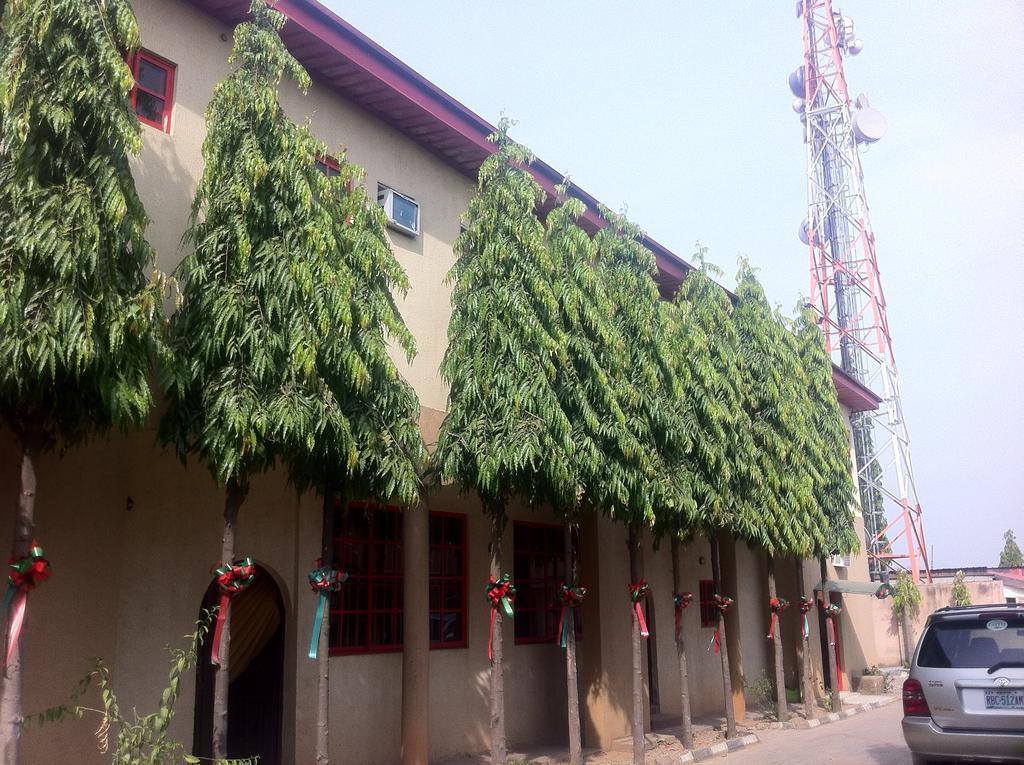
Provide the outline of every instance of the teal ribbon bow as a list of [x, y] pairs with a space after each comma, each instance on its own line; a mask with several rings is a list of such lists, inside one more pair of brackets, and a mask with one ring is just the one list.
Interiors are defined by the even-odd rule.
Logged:
[[331, 593], [340, 591], [341, 586], [348, 578], [348, 574], [331, 566], [321, 566], [312, 570], [308, 574], [308, 581], [313, 592], [317, 593], [318, 599], [308, 655], [310, 659], [316, 659], [318, 655], [319, 638], [323, 619]]

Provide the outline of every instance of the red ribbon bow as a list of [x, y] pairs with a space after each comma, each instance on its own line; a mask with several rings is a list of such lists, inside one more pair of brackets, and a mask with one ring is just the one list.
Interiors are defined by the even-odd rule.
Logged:
[[8, 611], [13, 603], [13, 613], [10, 614], [7, 650], [5, 660], [5, 666], [9, 664], [20, 637], [24, 621], [28, 592], [50, 577], [51, 571], [50, 563], [44, 556], [43, 548], [33, 538], [27, 557], [9, 559], [8, 589], [4, 599], [4, 612]]
[[255, 567], [251, 558], [236, 560], [233, 564], [223, 564], [215, 570], [216, 580], [221, 593], [211, 652], [211, 663], [219, 666], [221, 661], [220, 653], [223, 628], [230, 606], [231, 598], [242, 591], [252, 583], [255, 575]]
[[637, 620], [641, 636], [645, 638], [649, 637], [649, 633], [643, 613], [640, 601], [645, 598], [649, 590], [649, 585], [644, 578], [638, 582], [629, 584], [629, 588], [632, 604]]
[[675, 634], [677, 641], [681, 634], [681, 623], [682, 611], [687, 607], [694, 597], [692, 593], [688, 592], [684, 593], [678, 593], [674, 595], [675, 617]]
[[[715, 654], [720, 653], [721, 641], [720, 633], [721, 625], [721, 619], [725, 614], [729, 607], [734, 603], [734, 599], [730, 597], [720, 595], [716, 593], [713, 597], [712, 605], [720, 612], [720, 618], [716, 620], [716, 628], [712, 638]], [[710, 650], [711, 644], [708, 645]]]
[[789, 607], [790, 603], [786, 599], [778, 597], [772, 597], [770, 601], [771, 618], [769, 631], [766, 637], [769, 639], [774, 639], [778, 620], [778, 615]]
[[831, 646], [835, 646], [835, 627], [834, 620], [838, 617], [842, 610], [839, 605], [822, 601], [822, 607], [827, 620], [826, 624], [829, 644]]
[[493, 663], [493, 638], [497, 614], [500, 608], [510, 619], [514, 618], [513, 602], [516, 594], [516, 587], [511, 581], [509, 574], [505, 573], [497, 579], [490, 577], [487, 589], [487, 595], [491, 606], [489, 627], [488, 654], [489, 660]]

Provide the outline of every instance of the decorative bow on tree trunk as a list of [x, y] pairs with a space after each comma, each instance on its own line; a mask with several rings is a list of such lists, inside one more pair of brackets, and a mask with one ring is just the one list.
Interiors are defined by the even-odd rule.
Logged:
[[308, 580], [312, 591], [318, 595], [318, 601], [314, 619], [310, 645], [308, 655], [310, 659], [317, 659], [319, 640], [324, 615], [331, 593], [340, 591], [342, 585], [348, 578], [348, 574], [330, 566], [319, 566], [308, 573]]
[[5, 660], [5, 666], [9, 663], [20, 636], [26, 609], [28, 592], [50, 577], [51, 569], [50, 563], [44, 556], [44, 549], [33, 539], [28, 556], [18, 559], [13, 558], [8, 562], [11, 572], [8, 577], [9, 586], [5, 596], [3, 610], [7, 614], [13, 603], [13, 612], [9, 617], [8, 645]]
[[630, 584], [629, 588], [632, 605], [636, 615], [640, 631], [642, 637], [649, 637], [649, 633], [643, 613], [641, 602], [646, 597], [649, 590], [649, 585], [644, 578], [638, 582]]
[[785, 598], [777, 597], [772, 597], [770, 600], [771, 617], [770, 628], [766, 638], [770, 639], [774, 639], [776, 629], [779, 615], [791, 605]]
[[510, 619], [514, 618], [513, 602], [516, 594], [516, 587], [512, 584], [509, 574], [505, 573], [497, 579], [491, 576], [487, 589], [487, 594], [491, 607], [488, 646], [488, 657], [492, 662], [494, 658], [493, 651], [493, 639], [496, 616], [499, 609], [503, 610], [506, 616]]
[[221, 593], [211, 652], [211, 663], [218, 666], [221, 660], [220, 651], [223, 626], [233, 597], [244, 590], [253, 582], [255, 575], [255, 568], [252, 558], [248, 557], [236, 561], [232, 564], [223, 564], [215, 570], [216, 579]]

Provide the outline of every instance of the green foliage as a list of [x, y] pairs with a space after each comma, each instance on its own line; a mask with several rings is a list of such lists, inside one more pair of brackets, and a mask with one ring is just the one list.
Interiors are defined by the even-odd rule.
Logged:
[[183, 303], [172, 321], [162, 380], [171, 404], [162, 424], [162, 436], [183, 455], [196, 451], [219, 483], [266, 470], [279, 459], [286, 463], [291, 480], [301, 489], [347, 480], [358, 493], [412, 503], [418, 494], [417, 467], [425, 455], [417, 428], [418, 404], [411, 388], [402, 380], [386, 351], [388, 337], [411, 357], [415, 347], [393, 301], [392, 290], [405, 291], [408, 281], [390, 249], [381, 212], [354, 183], [359, 173], [341, 158], [342, 174], [329, 179], [314, 166], [327, 148], [286, 116], [278, 100], [279, 85], [286, 76], [305, 92], [310, 78], [285, 48], [278, 34], [285, 16], [268, 8], [264, 0], [252, 0], [252, 21], [237, 26], [231, 61], [239, 66], [216, 89], [207, 111], [208, 133], [202, 149], [205, 163], [185, 241], [195, 247], [176, 272], [183, 285]]
[[752, 682], [744, 682], [744, 694], [749, 705], [755, 709], [770, 709], [775, 705], [777, 697], [775, 679], [766, 673], [762, 673], [760, 677]]
[[623, 216], [601, 207], [600, 212], [609, 225], [596, 234], [597, 256], [596, 269], [614, 309], [613, 322], [625, 344], [626, 354], [609, 368], [612, 382], [625, 422], [625, 430], [618, 428], [607, 433], [610, 444], [609, 453], [619, 453], [620, 473], [595, 497], [609, 515], [628, 524], [654, 525], [657, 518], [675, 516], [677, 528], [686, 527], [696, 516], [696, 508], [690, 492], [689, 476], [680, 466], [691, 445], [693, 428], [678, 376], [675, 356], [671, 345], [671, 306], [661, 300], [655, 280], [656, 268], [653, 254], [642, 244], [642, 232]]
[[828, 521], [814, 491], [820, 465], [809, 446], [817, 439], [810, 417], [809, 384], [794, 338], [770, 308], [752, 269], [744, 260], [738, 273], [737, 304], [733, 314], [746, 376], [745, 405], [750, 420], [756, 463], [749, 507], [743, 506], [743, 512], [750, 513], [750, 522], [761, 526], [758, 541], [770, 554], [779, 553], [807, 557], [824, 547]]
[[[693, 433], [681, 467], [690, 482], [690, 492], [699, 511], [705, 534], [724, 529], [747, 540], [759, 540], [762, 528], [752, 513], [742, 512], [745, 497], [750, 488], [755, 457], [748, 412], [744, 409], [745, 375], [736, 327], [732, 319], [732, 305], [726, 291], [711, 278], [720, 271], [705, 261], [706, 249], [700, 248], [696, 256], [701, 266], [688, 275], [675, 296], [674, 320], [671, 324], [670, 346], [675, 350], [681, 396], [689, 407]], [[670, 518], [670, 531], [685, 535], [688, 529], [678, 525], [679, 518]]]
[[950, 604], [953, 606], [966, 606], [972, 603], [970, 595], [965, 583], [965, 572], [959, 569], [954, 576]]
[[827, 517], [824, 544], [815, 549], [816, 556], [855, 553], [859, 548], [859, 541], [854, 526], [854, 511], [855, 493], [850, 456], [849, 434], [838, 401], [832, 377], [832, 363], [826, 349], [824, 338], [813, 311], [805, 308], [797, 322], [795, 338], [809, 396], [809, 427], [804, 449], [814, 477], [814, 500]]
[[447, 347], [440, 371], [450, 387], [447, 416], [441, 427], [436, 456], [442, 475], [479, 494], [486, 505], [501, 504], [516, 495], [532, 502], [548, 500], [563, 508], [576, 502], [577, 476], [573, 466], [573, 427], [559, 399], [558, 377], [565, 364], [566, 335], [561, 324], [557, 289], [559, 264], [544, 242], [544, 228], [534, 212], [544, 193], [525, 169], [533, 155], [508, 137], [509, 122], [505, 119], [491, 139], [498, 148], [480, 167], [477, 193], [469, 203], [465, 229], [454, 245], [458, 258], [448, 277], [454, 285]]
[[69, 443], [93, 433], [141, 424], [153, 403], [147, 379], [155, 325], [162, 321], [162, 280], [158, 275], [148, 282], [144, 272], [153, 265], [153, 253], [145, 238], [146, 216], [129, 168], [128, 155], [140, 151], [140, 127], [127, 99], [133, 81], [123, 56], [139, 45], [136, 21], [126, 0], [97, 3], [84, 0], [10, 0], [5, 4], [0, 41], [0, 414], [16, 432], [32, 431]]
[[1004, 534], [1004, 547], [1000, 554], [999, 567], [1024, 567], [1024, 555], [1017, 543], [1013, 530], [1007, 530]]
[[900, 571], [893, 586], [892, 601], [892, 609], [897, 618], [911, 617], [916, 614], [922, 600], [922, 596], [910, 573], [906, 571]]
[[[111, 765], [172, 765], [184, 758], [185, 762], [199, 762], [198, 758], [185, 754], [183, 745], [168, 738], [168, 734], [180, 692], [182, 677], [193, 669], [199, 658], [199, 650], [214, 618], [216, 609], [211, 609], [197, 622], [195, 632], [189, 636], [187, 649], [168, 648], [172, 658], [168, 681], [155, 712], [140, 716], [134, 708], [128, 717], [122, 712], [109, 670], [101, 659], [95, 659], [93, 670], [79, 683], [68, 702], [36, 714], [26, 716], [22, 725], [28, 729], [34, 723], [40, 726], [70, 718], [82, 718], [86, 713], [100, 715], [100, 723], [95, 733], [97, 747], [100, 752], [109, 756]], [[102, 708], [83, 707], [81, 700], [94, 684], [100, 695]], [[225, 761], [216, 765], [256, 765], [257, 759]]]
[[[604, 505], [607, 497], [624, 493], [624, 472], [628, 466], [628, 453], [637, 453], [618, 401], [614, 377], [626, 364], [626, 343], [612, 319], [614, 308], [594, 267], [596, 245], [578, 223], [586, 209], [578, 199], [564, 198], [561, 204], [549, 213], [546, 222], [545, 245], [556, 269], [555, 291], [558, 299], [559, 319], [565, 338], [565, 358], [558, 368], [556, 386], [560, 403], [572, 426], [572, 453], [570, 465], [578, 488], [578, 504], [589, 507]], [[575, 503], [566, 509], [555, 504], [555, 509], [571, 516], [578, 509]]]

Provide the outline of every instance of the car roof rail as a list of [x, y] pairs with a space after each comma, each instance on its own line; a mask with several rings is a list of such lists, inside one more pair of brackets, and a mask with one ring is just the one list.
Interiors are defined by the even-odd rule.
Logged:
[[1024, 608], [1024, 603], [1005, 603], [1001, 604], [995, 603], [982, 604], [959, 606], [944, 606], [937, 609], [934, 613], [954, 613], [975, 610], [975, 611], [998, 610], [1015, 610]]

